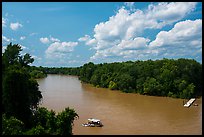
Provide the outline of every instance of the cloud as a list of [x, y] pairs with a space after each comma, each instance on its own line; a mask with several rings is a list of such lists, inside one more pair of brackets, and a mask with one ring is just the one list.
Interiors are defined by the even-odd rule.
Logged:
[[2, 55], [4, 53], [6, 48], [8, 47], [6, 46], [2, 46]]
[[120, 61], [121, 61], [120, 59], [127, 59], [134, 58], [134, 59], [138, 58], [138, 55], [141, 54], [145, 53], [147, 49], [148, 44], [150, 40], [146, 38], [142, 37], [137, 37], [131, 40], [123, 40], [118, 44], [115, 45], [110, 48], [106, 48], [102, 50], [97, 50], [95, 55], [91, 57], [91, 59], [92, 61], [100, 59], [105, 59], [107, 58], [112, 59], [114, 60], [118, 58], [119, 60]]
[[60, 40], [51, 36], [50, 37], [50, 41], [55, 42], [60, 42]]
[[51, 36], [50, 35], [48, 39], [47, 37], [42, 38], [44, 37], [40, 38], [40, 41], [44, 44], [46, 44], [54, 42], [60, 42], [60, 40]]
[[78, 39], [79, 42], [83, 42], [84, 41], [86, 45], [92, 45], [96, 44], [96, 39], [90, 39], [92, 38], [88, 35], [85, 35], [85, 36]]
[[[165, 2], [161, 2], [163, 3], [150, 4], [147, 9], [143, 10], [138, 9], [130, 10], [125, 9], [125, 6], [121, 7], [115, 15], [110, 17], [108, 21], [104, 22], [100, 22], [99, 24], [95, 25], [93, 38], [87, 35], [78, 39], [80, 41], [85, 41], [87, 46], [90, 40], [94, 41], [91, 48], [96, 50], [96, 52], [91, 58], [91, 60], [99, 60], [109, 58], [111, 59], [119, 57], [122, 59], [131, 57], [143, 59], [141, 58], [148, 58], [150, 54], [158, 54], [158, 50], [151, 50], [147, 48], [150, 41], [149, 39], [142, 36], [145, 30], [150, 30], [161, 29], [165, 26], [176, 22], [180, 20], [195, 9], [196, 3], [192, 2], [173, 2], [169, 3]], [[130, 6], [134, 3], [124, 3]]]
[[126, 7], [127, 6], [129, 9], [130, 7], [130, 11], [134, 11], [135, 10], [134, 7], [134, 3], [136, 2], [126, 2], [124, 3]]
[[21, 36], [20, 39], [20, 40], [24, 40], [26, 37], [25, 36]]
[[201, 19], [200, 19], [193, 20], [189, 20], [183, 21], [176, 23], [172, 29], [168, 31], [162, 31], [157, 34], [156, 39], [149, 44], [149, 49], [154, 49], [159, 51], [160, 53], [161, 54], [166, 55], [170, 57], [179, 56], [191, 56], [198, 55], [200, 54], [195, 54], [203, 50], [202, 49], [202, 21]]
[[7, 36], [2, 35], [2, 43], [9, 42], [12, 40], [6, 37]]
[[165, 2], [161, 2], [156, 5], [150, 4], [148, 7], [147, 18], [151, 19], [155, 19], [160, 21], [164, 23], [165, 24], [169, 24], [177, 21], [181, 19], [189, 13], [194, 10], [197, 3], [195, 2], [173, 2], [169, 3]]
[[89, 35], [85, 35], [85, 36], [78, 39], [78, 41], [86, 41], [90, 39], [90, 36]]
[[40, 40], [43, 44], [47, 44], [50, 43], [49, 39], [47, 37], [43, 38], [44, 37], [40, 38]]
[[179, 45], [183, 45], [183, 43], [185, 43], [184, 47], [186, 44], [197, 45], [197, 40], [201, 41], [202, 31], [202, 20], [200, 19], [198, 19], [194, 21], [190, 20], [183, 21], [176, 23], [172, 29], [168, 31], [162, 31], [158, 33], [155, 40], [150, 43], [149, 47], [153, 48], [154, 47], [161, 47], [166, 46], [164, 47], [171, 46], [177, 46], [179, 43]]
[[10, 23], [10, 27], [12, 30], [16, 30], [24, 26], [18, 22], [15, 23]]
[[71, 52], [75, 49], [73, 48], [78, 45], [78, 42], [55, 42], [51, 44], [50, 45], [46, 51], [45, 51], [47, 59], [48, 58], [64, 58], [62, 57], [66, 56], [66, 54]]
[[2, 27], [6, 27], [6, 19], [2, 17]]

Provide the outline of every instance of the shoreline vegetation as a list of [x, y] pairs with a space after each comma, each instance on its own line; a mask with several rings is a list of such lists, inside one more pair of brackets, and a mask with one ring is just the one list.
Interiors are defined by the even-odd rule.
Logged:
[[159, 96], [178, 98], [184, 99], [197, 98], [202, 97], [202, 65], [193, 59], [186, 59], [182, 58], [178, 59], [167, 59], [166, 58], [159, 60], [135, 61], [117, 62], [111, 63], [95, 64], [91, 62], [87, 63], [80, 67], [72, 68], [68, 68], [64, 67], [58, 68], [41, 67], [41, 70], [46, 74], [62, 74], [78, 76], [81, 81], [85, 83], [91, 84], [95, 87], [106, 88], [113, 90], [119, 90], [126, 93], [138, 93], [142, 95]]
[[202, 65], [193, 59], [166, 59], [151, 61], [153, 60], [141, 61], [132, 61], [95, 64], [91, 62], [87, 63], [80, 67], [70, 68], [60, 67], [62, 68], [54, 68], [30, 66], [34, 60], [28, 53], [21, 55], [20, 53], [22, 50], [20, 45], [10, 43], [7, 47], [2, 55], [2, 135], [72, 135], [72, 128], [74, 120], [79, 117], [75, 110], [67, 107], [61, 112], [56, 115], [53, 110], [48, 110], [47, 108], [39, 107], [39, 103], [43, 98], [42, 94], [38, 87], [39, 86], [36, 79], [45, 77], [49, 74], [62, 74], [78, 76], [82, 82], [91, 84], [96, 87], [107, 88], [114, 90], [119, 90], [126, 93], [138, 93], [142, 95], [159, 96], [188, 99], [194, 97], [198, 98], [202, 96]]
[[72, 128], [74, 120], [79, 117], [75, 110], [71, 108], [67, 107], [61, 112], [57, 114], [53, 110], [49, 110], [44, 107], [39, 107], [39, 104], [43, 97], [38, 87], [39, 86], [36, 80], [37, 77], [45, 77], [46, 75], [41, 67], [31, 67], [29, 64], [33, 63], [34, 59], [27, 53], [23, 55], [19, 54], [22, 50], [20, 45], [10, 43], [7, 47], [2, 55], [2, 135], [72, 135]]

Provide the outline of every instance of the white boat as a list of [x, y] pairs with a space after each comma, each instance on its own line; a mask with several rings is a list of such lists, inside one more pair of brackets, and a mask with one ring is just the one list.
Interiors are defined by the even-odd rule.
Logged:
[[184, 107], [190, 107], [190, 106], [195, 100], [195, 98], [191, 98], [185, 105], [184, 103]]
[[89, 118], [87, 123], [83, 124], [82, 125], [82, 126], [89, 127], [102, 127], [103, 125], [99, 119]]

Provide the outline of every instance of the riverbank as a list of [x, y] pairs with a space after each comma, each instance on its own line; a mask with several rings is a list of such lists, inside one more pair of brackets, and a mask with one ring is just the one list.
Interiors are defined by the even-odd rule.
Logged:
[[[75, 120], [73, 130], [74, 135], [110, 135], [114, 134], [121, 135], [157, 135], [161, 134], [170, 135], [194, 135], [192, 134], [201, 135], [202, 133], [202, 98], [196, 100], [198, 105], [197, 107], [191, 107], [188, 109], [184, 108], [182, 103], [183, 99], [178, 99], [167, 97], [160, 97], [141, 95], [132, 93], [128, 93], [119, 92], [103, 88], [96, 88], [89, 84], [85, 84], [76, 77], [60, 75], [48, 75], [47, 77], [42, 79], [38, 81], [40, 90], [42, 91], [43, 97], [43, 101], [41, 105], [47, 108], [52, 109], [58, 112], [62, 111], [65, 107], [70, 106], [70, 108], [74, 108], [79, 116], [79, 119]], [[86, 122], [89, 117], [98, 118], [104, 123], [104, 127], [100, 128], [91, 128], [83, 127], [81, 124]], [[126, 126], [120, 126], [125, 124]]]

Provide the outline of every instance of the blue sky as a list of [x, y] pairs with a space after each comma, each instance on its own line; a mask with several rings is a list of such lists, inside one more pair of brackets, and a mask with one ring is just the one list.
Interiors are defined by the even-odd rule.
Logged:
[[35, 60], [32, 65], [54, 67], [77, 67], [89, 62], [99, 63], [110, 62], [118, 62], [132, 60], [146, 60], [151, 59], [153, 60], [165, 58], [186, 58], [195, 59], [202, 64], [202, 3], [186, 2], [105, 2], [2, 2], [2, 52], [10, 42], [21, 45], [23, 50], [21, 54], [29, 53]]

